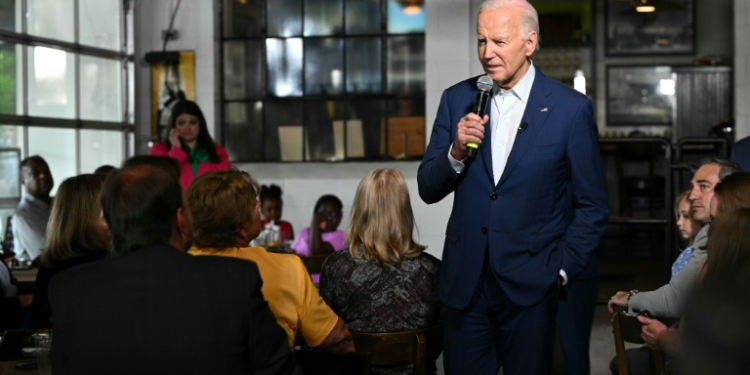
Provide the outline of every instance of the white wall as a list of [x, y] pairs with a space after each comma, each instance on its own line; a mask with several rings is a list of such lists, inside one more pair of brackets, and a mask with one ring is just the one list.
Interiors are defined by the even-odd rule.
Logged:
[[378, 168], [393, 168], [399, 170], [404, 176], [407, 182], [418, 231], [416, 238], [418, 242], [428, 246], [428, 252], [441, 258], [445, 229], [453, 198], [447, 198], [437, 204], [429, 205], [422, 202], [418, 195], [416, 178], [418, 162], [391, 162], [389, 163], [246, 163], [236, 165], [240, 169], [248, 172], [262, 184], [274, 183], [280, 186], [283, 192], [284, 205], [282, 218], [291, 222], [296, 234], [310, 225], [314, 205], [319, 197], [325, 194], [333, 194], [339, 197], [344, 204], [343, 217], [340, 229], [345, 230], [356, 189], [361, 179], [372, 170]]

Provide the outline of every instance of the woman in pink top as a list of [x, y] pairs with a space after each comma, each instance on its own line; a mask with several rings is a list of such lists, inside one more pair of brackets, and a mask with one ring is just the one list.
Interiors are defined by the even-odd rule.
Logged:
[[181, 170], [180, 183], [185, 191], [194, 178], [208, 172], [216, 170], [229, 170], [228, 154], [220, 145], [214, 143], [208, 131], [205, 118], [199, 106], [193, 101], [184, 100], [175, 104], [171, 112], [169, 136], [167, 141], [158, 143], [151, 148], [149, 154], [157, 156], [167, 156], [176, 160], [180, 165]]
[[291, 247], [298, 255], [322, 254], [326, 254], [342, 250], [346, 248], [344, 232], [337, 229], [341, 221], [343, 205], [339, 198], [333, 195], [323, 195], [317, 202], [314, 209], [313, 219], [310, 227], [304, 229], [296, 238]]

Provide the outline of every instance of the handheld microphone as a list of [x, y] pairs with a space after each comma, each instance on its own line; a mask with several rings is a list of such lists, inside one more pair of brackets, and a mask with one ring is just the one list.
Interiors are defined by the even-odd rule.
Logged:
[[519, 127], [518, 129], [518, 133], [521, 133], [527, 129], [528, 125], [528, 123], [527, 122], [523, 122]]
[[[488, 75], [482, 75], [477, 81], [477, 90], [475, 106], [474, 105], [473, 113], [477, 114], [480, 118], [484, 118], [486, 106], [493, 86], [493, 80]], [[467, 156], [471, 158], [475, 157], [478, 146], [477, 143], [470, 142], [466, 144], [467, 148]]]

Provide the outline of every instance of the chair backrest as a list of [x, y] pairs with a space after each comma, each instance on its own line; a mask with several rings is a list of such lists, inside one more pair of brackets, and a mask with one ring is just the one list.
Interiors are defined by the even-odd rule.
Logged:
[[306, 350], [295, 350], [294, 353], [297, 361], [304, 375], [370, 375], [369, 355], [357, 353], [339, 354], [335, 354], [319, 349], [310, 349]]
[[387, 366], [396, 366], [410, 364], [414, 364], [414, 374], [423, 375], [427, 373], [428, 350], [427, 345], [428, 341], [433, 342], [442, 334], [442, 323], [434, 326], [422, 329], [388, 333], [370, 333], [352, 332], [357, 353], [366, 353], [370, 355], [370, 365], [374, 367]]
[[[641, 334], [641, 324], [636, 315], [629, 314], [622, 312], [616, 312], [612, 318], [613, 329], [618, 365], [618, 373], [624, 375], [628, 375], [627, 362], [625, 354], [624, 342], [639, 344], [644, 344]], [[655, 375], [659, 375], [664, 372], [662, 364], [661, 352], [648, 349], [649, 353], [649, 357], [651, 374]]]
[[306, 256], [302, 254], [300, 257], [303, 263], [307, 270], [309, 274], [316, 273], [320, 273], [322, 268], [323, 263], [330, 254], [311, 254]]

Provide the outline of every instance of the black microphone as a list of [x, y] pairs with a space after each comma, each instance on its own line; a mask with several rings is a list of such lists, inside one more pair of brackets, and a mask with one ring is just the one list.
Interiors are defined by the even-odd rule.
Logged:
[[519, 126], [518, 131], [518, 133], [521, 133], [527, 129], [528, 125], [528, 123], [524, 122]]
[[[480, 118], [484, 117], [487, 104], [493, 85], [492, 79], [486, 75], [482, 75], [477, 82], [477, 91], [475, 105], [473, 111], [473, 113], [477, 114]], [[467, 156], [471, 158], [475, 157], [478, 144], [472, 142], [466, 143], [467, 149]]]

